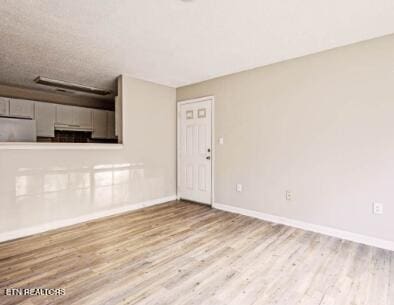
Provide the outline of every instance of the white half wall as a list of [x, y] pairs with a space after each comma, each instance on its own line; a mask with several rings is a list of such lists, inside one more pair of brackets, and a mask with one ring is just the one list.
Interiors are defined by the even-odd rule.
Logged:
[[[216, 138], [215, 183], [215, 201], [227, 206], [349, 232], [391, 242], [394, 240], [394, 34], [385, 37], [215, 79], [177, 89], [177, 101], [211, 95], [215, 96], [215, 132]], [[372, 204], [376, 201], [384, 204], [384, 215], [372, 215]], [[286, 201], [285, 190], [290, 190], [293, 195], [292, 201]], [[243, 192], [236, 192], [236, 183], [243, 184]], [[218, 144], [218, 137], [224, 137], [224, 145]]]
[[[59, 224], [70, 224], [79, 219], [91, 219], [98, 215], [108, 215], [113, 212], [124, 211], [148, 202], [159, 202], [169, 198], [175, 198], [176, 188], [176, 171], [175, 160], [176, 138], [175, 89], [123, 76], [122, 81], [123, 111], [123, 120], [124, 126], [123, 135], [124, 145], [118, 149], [59, 149], [55, 150], [37, 149], [18, 149], [14, 150], [0, 149], [0, 236], [16, 236], [22, 232], [38, 232], [45, 228], [55, 228]], [[10, 231], [16, 234], [7, 235]]]

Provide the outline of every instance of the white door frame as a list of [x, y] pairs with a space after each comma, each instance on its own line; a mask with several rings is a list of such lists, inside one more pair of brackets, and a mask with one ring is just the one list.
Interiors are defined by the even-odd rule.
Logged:
[[205, 101], [210, 101], [211, 105], [211, 192], [210, 205], [213, 206], [214, 200], [214, 187], [215, 183], [214, 179], [215, 149], [215, 119], [214, 121], [215, 115], [215, 100], [214, 96], [206, 96], [204, 97], [197, 98], [186, 100], [178, 101], [177, 104], [177, 150], [176, 148], [177, 154], [177, 183], [176, 187], [177, 197], [178, 201], [180, 198], [179, 192], [180, 182], [180, 140], [180, 107], [185, 104], [194, 103]]

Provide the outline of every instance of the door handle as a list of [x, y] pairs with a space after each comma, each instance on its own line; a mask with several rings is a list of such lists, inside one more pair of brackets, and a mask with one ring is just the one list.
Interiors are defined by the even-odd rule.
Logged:
[[207, 156], [206, 159], [209, 160], [212, 158], [209, 156]]

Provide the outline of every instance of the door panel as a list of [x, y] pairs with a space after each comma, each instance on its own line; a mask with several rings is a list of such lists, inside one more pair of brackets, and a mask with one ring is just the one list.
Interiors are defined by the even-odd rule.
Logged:
[[178, 130], [180, 136], [179, 151], [179, 156], [180, 176], [178, 181], [179, 187], [179, 196], [184, 199], [192, 200], [198, 202], [210, 204], [211, 200], [212, 162], [211, 157], [212, 145], [211, 141], [212, 123], [212, 103], [209, 99], [205, 101], [180, 105], [179, 118], [179, 126], [180, 130]]
[[206, 167], [204, 166], [199, 166], [198, 179], [198, 186], [200, 191], [207, 191], [206, 184]]
[[193, 165], [192, 165], [188, 164], [190, 165], [185, 165], [185, 185], [187, 189], [192, 190], [193, 188]]

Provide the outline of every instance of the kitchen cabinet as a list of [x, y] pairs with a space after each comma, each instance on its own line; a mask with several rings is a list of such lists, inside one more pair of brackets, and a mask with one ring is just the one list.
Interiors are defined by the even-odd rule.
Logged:
[[55, 137], [55, 128], [54, 128], [56, 117], [56, 105], [54, 104], [42, 102], [35, 102], [35, 114], [36, 124], [37, 136], [42, 137]]
[[88, 129], [92, 128], [92, 110], [87, 108], [79, 107], [73, 107], [73, 124], [77, 125], [82, 128], [86, 128]]
[[119, 96], [116, 96], [115, 99], [115, 135], [119, 141], [122, 141], [122, 106], [121, 101]]
[[72, 106], [60, 105], [56, 105], [56, 122], [57, 124], [68, 125], [73, 125], [73, 108]]
[[111, 111], [107, 111], [107, 138], [110, 139], [114, 139], [116, 138], [115, 131], [115, 112]]
[[26, 118], [33, 119], [34, 117], [34, 101], [29, 100], [17, 99], [10, 99], [9, 110], [9, 117]]
[[107, 131], [108, 127], [107, 126], [108, 122], [107, 111], [94, 109], [93, 112], [93, 127], [92, 138], [99, 139], [106, 139], [107, 137]]
[[9, 116], [9, 98], [4, 97], [0, 97], [0, 116]]
[[92, 138], [99, 139], [116, 139], [115, 130], [115, 112], [113, 111], [99, 110], [95, 109], [94, 111], [93, 109], [93, 127]]
[[[110, 140], [115, 140], [120, 137], [115, 133], [122, 131], [116, 126], [117, 116], [114, 111], [95, 109], [85, 107], [62, 105], [49, 102], [44, 102], [13, 98], [0, 97], [0, 117], [31, 119], [32, 123], [36, 128], [37, 133], [37, 137], [43, 137], [54, 138], [56, 130], [62, 131], [87, 132], [92, 132], [91, 138], [95, 139]], [[85, 138], [90, 136], [85, 134]]]
[[56, 105], [56, 124], [65, 125], [75, 128], [84, 129], [88, 130], [92, 128], [92, 109], [81, 107], [61, 105]]

